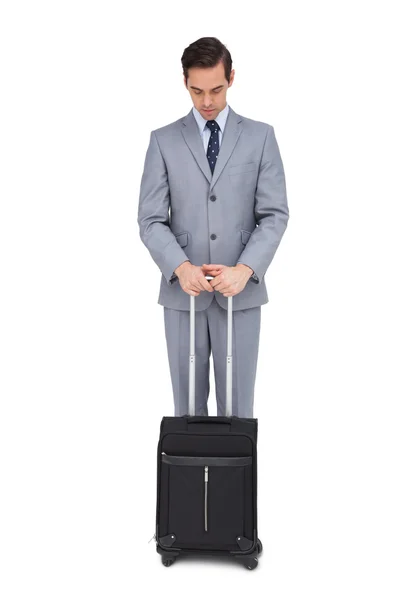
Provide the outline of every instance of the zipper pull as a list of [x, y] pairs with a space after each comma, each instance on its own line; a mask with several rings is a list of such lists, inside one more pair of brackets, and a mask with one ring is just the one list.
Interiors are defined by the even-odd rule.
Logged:
[[204, 522], [204, 528], [207, 533], [208, 529], [208, 466], [205, 466], [204, 469]]
[[148, 543], [151, 543], [153, 539], [154, 541], [156, 538], [156, 534], [154, 534], [151, 539], [150, 539]]

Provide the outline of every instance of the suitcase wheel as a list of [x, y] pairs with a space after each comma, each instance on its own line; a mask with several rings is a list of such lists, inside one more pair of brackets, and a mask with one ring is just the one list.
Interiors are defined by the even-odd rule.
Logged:
[[167, 567], [171, 566], [175, 561], [175, 558], [162, 558], [162, 564]]
[[245, 561], [244, 560], [244, 565], [247, 569], [251, 570], [255, 569], [258, 565], [258, 559], [256, 558], [251, 558]]

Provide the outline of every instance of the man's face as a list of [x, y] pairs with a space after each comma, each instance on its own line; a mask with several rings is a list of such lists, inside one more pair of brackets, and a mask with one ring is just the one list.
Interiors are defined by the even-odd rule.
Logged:
[[206, 120], [212, 120], [226, 107], [226, 95], [228, 87], [232, 85], [234, 78], [234, 70], [231, 71], [230, 82], [225, 79], [224, 67], [222, 61], [214, 67], [193, 67], [189, 69], [187, 83], [184, 78], [185, 85], [190, 93], [194, 106]]

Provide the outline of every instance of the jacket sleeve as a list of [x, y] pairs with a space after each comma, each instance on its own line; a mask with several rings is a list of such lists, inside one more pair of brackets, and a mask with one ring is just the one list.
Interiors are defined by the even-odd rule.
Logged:
[[170, 197], [167, 169], [159, 147], [155, 131], [151, 131], [150, 140], [145, 159], [143, 174], [141, 180], [138, 213], [138, 221], [141, 240], [145, 245], [170, 286], [177, 278], [173, 271], [185, 261], [189, 260], [179, 244], [169, 226], [169, 219]]
[[255, 196], [255, 206], [254, 210], [257, 224], [237, 262], [248, 265], [254, 272], [252, 276], [253, 280], [258, 283], [262, 280], [274, 256], [286, 229], [289, 216], [286, 191], [285, 175], [278, 145], [275, 137], [274, 128], [269, 126], [264, 144]]

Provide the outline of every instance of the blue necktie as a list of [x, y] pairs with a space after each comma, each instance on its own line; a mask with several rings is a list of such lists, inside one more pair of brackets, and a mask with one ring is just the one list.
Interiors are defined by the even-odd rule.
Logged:
[[220, 128], [218, 124], [215, 120], [210, 120], [212, 121], [207, 121], [206, 125], [211, 131], [209, 142], [207, 149], [207, 156], [209, 164], [211, 169], [211, 173], [213, 174], [216, 162], [219, 152], [219, 136], [218, 132]]

